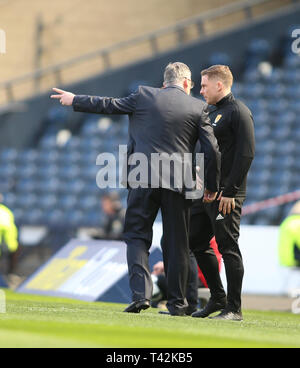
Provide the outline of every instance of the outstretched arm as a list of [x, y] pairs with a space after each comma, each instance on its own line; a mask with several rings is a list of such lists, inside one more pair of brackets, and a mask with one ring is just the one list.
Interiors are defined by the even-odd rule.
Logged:
[[123, 98], [114, 98], [93, 96], [83, 95], [75, 95], [72, 93], [55, 88], [52, 89], [58, 94], [50, 97], [54, 99], [59, 99], [61, 104], [65, 106], [73, 106], [74, 111], [81, 112], [93, 113], [102, 114], [131, 114], [135, 111], [139, 92], [131, 94], [130, 96]]

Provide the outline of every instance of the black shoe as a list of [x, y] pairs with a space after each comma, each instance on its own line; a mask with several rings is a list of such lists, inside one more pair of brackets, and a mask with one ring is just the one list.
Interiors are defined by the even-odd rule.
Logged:
[[187, 307], [186, 312], [185, 310], [185, 314], [188, 316], [190, 316], [194, 313], [197, 312], [197, 308], [195, 307]]
[[214, 317], [210, 317], [210, 319], [217, 320], [238, 321], [239, 322], [243, 321], [243, 317], [242, 312], [236, 312], [224, 309], [220, 314]]
[[209, 316], [211, 314], [220, 311], [226, 307], [226, 298], [225, 298], [218, 301], [215, 301], [212, 299], [211, 298], [205, 308], [192, 314], [192, 317], [197, 318], [205, 318]]
[[124, 312], [129, 313], [139, 313], [143, 310], [148, 310], [146, 309], [150, 308], [150, 303], [149, 301], [144, 299], [136, 302], [131, 303], [124, 311]]

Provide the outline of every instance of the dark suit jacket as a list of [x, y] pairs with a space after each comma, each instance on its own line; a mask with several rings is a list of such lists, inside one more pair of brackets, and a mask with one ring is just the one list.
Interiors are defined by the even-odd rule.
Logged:
[[[151, 154], [155, 153], [159, 154], [164, 153], [170, 155], [177, 153], [182, 156], [186, 153], [194, 153], [196, 143], [199, 138], [205, 156], [206, 170], [208, 174], [206, 180], [206, 188], [215, 193], [219, 188], [221, 158], [217, 142], [206, 109], [206, 104], [200, 100], [187, 95], [183, 89], [177, 86], [173, 86], [162, 89], [140, 86], [137, 92], [125, 98], [115, 98], [84, 96], [75, 96], [73, 104], [74, 111], [103, 114], [129, 114], [129, 153], [142, 153], [150, 160]], [[185, 188], [173, 188], [169, 189], [184, 192]], [[151, 184], [150, 177], [147, 184]]]

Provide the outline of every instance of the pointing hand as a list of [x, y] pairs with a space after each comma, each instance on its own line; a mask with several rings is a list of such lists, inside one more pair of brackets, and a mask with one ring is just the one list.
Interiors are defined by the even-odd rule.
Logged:
[[64, 106], [72, 106], [75, 95], [74, 94], [57, 88], [53, 88], [53, 91], [57, 93], [57, 94], [51, 96], [52, 99], [59, 99], [61, 104]]

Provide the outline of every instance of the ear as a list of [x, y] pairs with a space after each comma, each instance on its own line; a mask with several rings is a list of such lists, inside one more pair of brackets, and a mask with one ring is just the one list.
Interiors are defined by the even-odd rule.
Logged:
[[187, 79], [184, 79], [183, 84], [184, 89], [188, 89], [189, 86], [188, 83]]
[[217, 85], [218, 92], [220, 92], [224, 90], [224, 86], [222, 82], [220, 80], [219, 82], [218, 80]]

